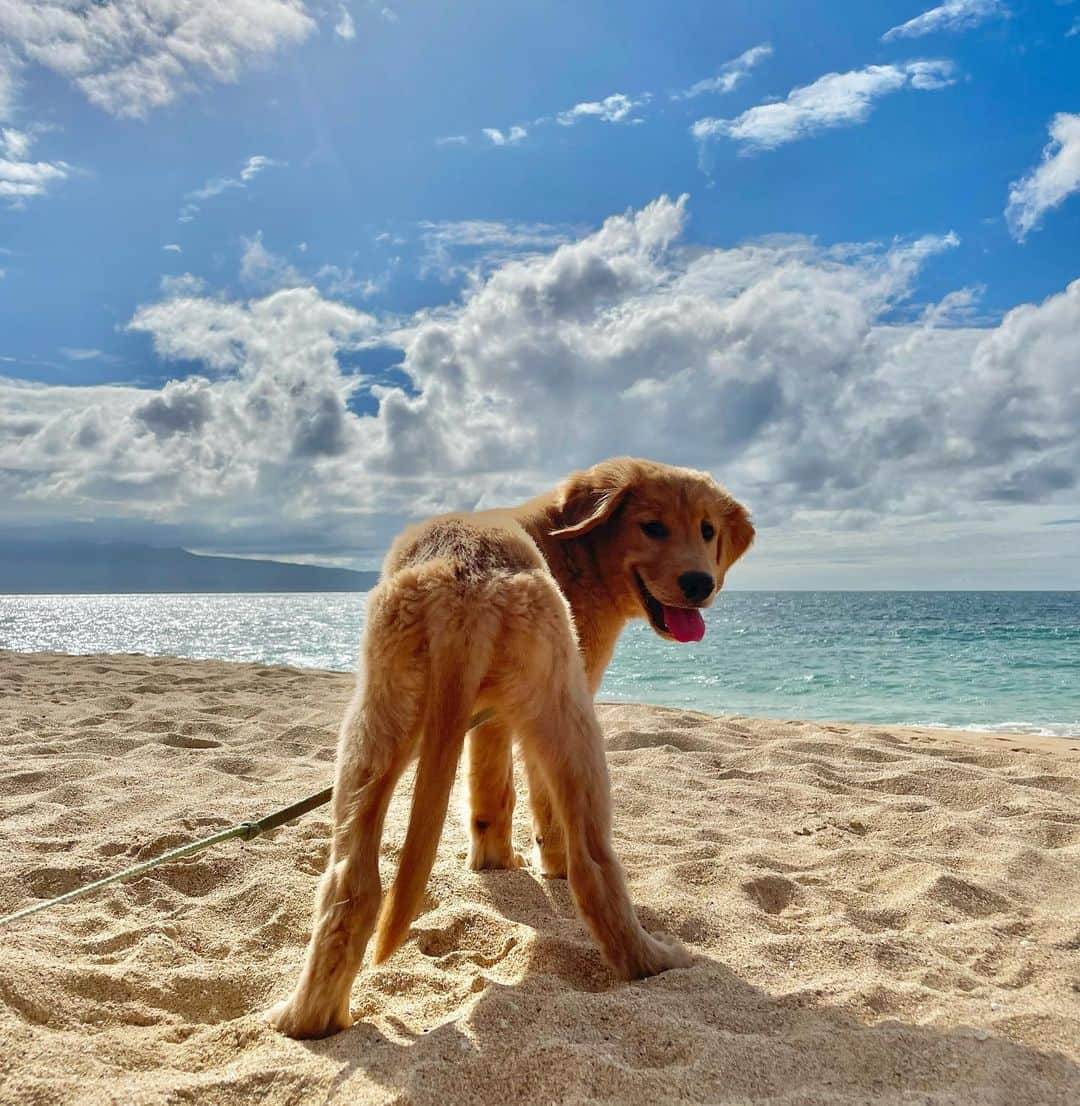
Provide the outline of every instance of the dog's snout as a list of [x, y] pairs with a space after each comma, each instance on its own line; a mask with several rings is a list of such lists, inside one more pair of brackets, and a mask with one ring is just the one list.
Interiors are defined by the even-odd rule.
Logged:
[[714, 586], [714, 579], [710, 574], [703, 572], [686, 572], [678, 578], [679, 585], [687, 600], [694, 602], [704, 601], [712, 593]]

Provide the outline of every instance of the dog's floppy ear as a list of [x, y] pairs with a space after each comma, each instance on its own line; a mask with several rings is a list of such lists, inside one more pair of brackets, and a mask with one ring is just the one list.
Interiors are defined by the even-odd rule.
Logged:
[[725, 571], [746, 553], [755, 538], [755, 529], [750, 520], [748, 510], [735, 501], [722, 518], [722, 537], [718, 545], [718, 561], [721, 567]]
[[604, 463], [571, 475], [559, 489], [556, 505], [558, 520], [562, 525], [551, 531], [551, 536], [562, 539], [572, 539], [589, 532], [609, 519], [616, 510], [630, 489], [633, 475], [628, 465], [617, 461]]

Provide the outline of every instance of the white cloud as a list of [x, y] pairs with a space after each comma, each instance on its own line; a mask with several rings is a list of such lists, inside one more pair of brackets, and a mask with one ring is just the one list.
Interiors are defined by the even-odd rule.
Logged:
[[887, 31], [882, 37], [883, 42], [899, 38], [914, 38], [941, 31], [960, 31], [972, 28], [992, 18], [1006, 18], [1010, 14], [1008, 8], [998, 0], [945, 0], [945, 2]]
[[1080, 35], [1080, 17], [1078, 17], [1067, 32], [1065, 37], [1072, 37]]
[[464, 135], [450, 135], [436, 138], [435, 144], [440, 146], [451, 145], [464, 145], [468, 144], [468, 137]]
[[252, 238], [243, 240], [244, 247], [241, 259], [240, 278], [245, 285], [255, 290], [266, 291], [289, 287], [296, 287], [309, 283], [295, 267], [284, 258], [268, 250], [263, 243], [261, 230]]
[[356, 34], [355, 26], [350, 12], [344, 5], [340, 5], [340, 18], [334, 29], [334, 35], [348, 42], [356, 38]]
[[[607, 123], [623, 123], [634, 124], [643, 122], [642, 118], [633, 116], [633, 111], [651, 101], [651, 93], [645, 93], [633, 98], [620, 93], [615, 93], [600, 101], [583, 102], [555, 115], [554, 121], [565, 127], [569, 127], [586, 118], [594, 118]], [[482, 133], [494, 146], [503, 147], [517, 145], [527, 137], [528, 131], [523, 125], [513, 125], [507, 131], [497, 128], [484, 128]], [[466, 142], [465, 136], [448, 136], [436, 140], [438, 146]], [[532, 121], [532, 126], [543, 126], [552, 123], [552, 116], [544, 116]]]
[[[570, 108], [551, 115], [545, 115], [533, 120], [531, 126], [540, 127], [555, 123], [563, 127], [572, 127], [585, 120], [591, 119], [610, 124], [640, 125], [646, 121], [640, 111], [652, 102], [653, 94], [647, 91], [633, 96], [617, 92], [595, 101], [582, 101]], [[747, 50], [736, 58], [724, 64], [716, 77], [700, 81], [685, 90], [669, 94], [672, 100], [691, 99], [708, 92], [730, 92], [746, 77], [753, 68], [772, 54], [772, 47], [765, 43]], [[527, 131], [523, 126], [513, 126], [508, 132], [495, 128], [485, 128], [482, 133], [496, 146], [515, 145], [526, 137]], [[468, 140], [462, 135], [443, 136], [435, 140], [437, 145], [463, 144]]]
[[178, 253], [182, 253], [182, 248], [179, 244], [173, 243], [163, 244], [162, 249], [165, 251]]
[[962, 288], [948, 293], [939, 301], [926, 306], [920, 316], [921, 324], [928, 327], [942, 327], [972, 325], [978, 322], [977, 315], [978, 304], [985, 292], [985, 286], [979, 285]]
[[[630, 450], [663, 457], [676, 454], [689, 463], [770, 465], [765, 480], [793, 479], [806, 458], [778, 460], [810, 409], [831, 400], [809, 396], [816, 387], [835, 397], [862, 351], [875, 317], [905, 292], [920, 260], [949, 243], [926, 239], [847, 266], [817, 255], [810, 245], [709, 252], [691, 259], [672, 248], [683, 227], [684, 205], [664, 200], [635, 215], [610, 219], [599, 232], [545, 256], [507, 263], [476, 289], [458, 311], [440, 313], [398, 334], [417, 394], [385, 393], [380, 421], [397, 432], [384, 435], [372, 460], [388, 473], [415, 474], [430, 463], [460, 472], [540, 468], [555, 456], [573, 465], [586, 457]], [[763, 452], [756, 462], [749, 457], [756, 441]]]
[[1013, 237], [1022, 242], [1031, 231], [1037, 228], [1045, 212], [1061, 205], [1068, 197], [1080, 189], [1080, 114], [1059, 113], [1052, 120], [1049, 129], [1051, 140], [1044, 149], [1042, 161], [1023, 178], [1012, 184], [1005, 218]]
[[383, 7], [380, 13], [385, 20], [391, 23], [398, 23], [399, 17], [396, 11], [388, 7]]
[[17, 94], [17, 83], [15, 73], [17, 64], [7, 51], [0, 47], [0, 122], [10, 119], [14, 110]]
[[267, 168], [276, 167], [287, 167], [287, 162], [275, 160], [264, 155], [252, 155], [242, 166], [237, 177], [225, 177], [211, 178], [201, 187], [187, 194], [178, 219], [181, 223], [192, 222], [201, 209], [202, 203], [227, 191], [244, 189]]
[[[239, 276], [241, 283], [250, 291], [263, 293], [288, 288], [316, 286], [331, 296], [342, 298], [368, 298], [382, 291], [390, 271], [384, 273], [381, 280], [356, 275], [351, 267], [324, 263], [312, 275], [305, 274], [284, 257], [265, 246], [261, 229], [251, 238], [244, 239]], [[306, 253], [305, 243], [298, 247], [300, 253]]]
[[695, 98], [700, 95], [708, 93], [730, 93], [748, 76], [752, 69], [772, 55], [773, 50], [770, 44], [764, 43], [747, 50], [734, 59], [723, 64], [717, 76], [699, 81], [682, 91], [673, 93], [671, 98], [679, 100]]
[[350, 266], [341, 266], [330, 264], [324, 264], [314, 274], [314, 282], [327, 293], [335, 297], [355, 297], [367, 299], [383, 291], [389, 274], [385, 274], [382, 280], [356, 275]]
[[481, 220], [463, 220], [450, 222], [420, 222], [420, 228], [424, 251], [420, 263], [421, 276], [435, 273], [448, 281], [466, 273], [488, 271], [525, 252], [549, 250], [571, 240], [572, 228], [547, 224], [528, 224]]
[[632, 118], [632, 113], [639, 107], [649, 102], [651, 95], [646, 93], [636, 97], [630, 97], [621, 93], [614, 93], [599, 101], [581, 102], [570, 109], [557, 114], [556, 121], [563, 126], [572, 126], [584, 118], [597, 118], [604, 122], [611, 123], [636, 122], [640, 120]]
[[0, 132], [0, 148], [5, 156], [14, 159], [25, 159], [33, 143], [33, 138], [29, 133], [11, 128], [2, 128]]
[[497, 128], [484, 128], [482, 133], [487, 137], [492, 144], [499, 147], [517, 145], [527, 136], [527, 130], [523, 127], [514, 125], [506, 133]]
[[243, 181], [233, 178], [212, 178], [201, 187], [187, 194], [189, 199], [201, 201], [212, 198], [229, 189], [239, 189], [243, 187]]
[[[187, 542], [222, 548], [346, 554], [384, 544], [407, 516], [519, 500], [575, 467], [614, 453], [634, 453], [708, 468], [751, 503], [768, 536], [762, 555], [789, 532], [805, 536], [862, 528], [879, 547], [945, 526], [953, 536], [991, 525], [1004, 536], [1018, 504], [1075, 502], [1080, 456], [1075, 428], [1080, 417], [1080, 281], [1041, 303], [1019, 306], [994, 327], [965, 326], [963, 296], [907, 325], [895, 321], [925, 267], [955, 236], [826, 250], [797, 237], [721, 249], [684, 246], [685, 202], [661, 199], [548, 252], [517, 257], [470, 285], [461, 301], [420, 313], [402, 326], [335, 304], [308, 286], [236, 302], [189, 287], [137, 311], [130, 329], [150, 336], [161, 359], [201, 363], [201, 372], [158, 388], [67, 388], [0, 382], [0, 521], [91, 516], [124, 525], [169, 526]], [[400, 347], [403, 357], [393, 385], [343, 371], [340, 356], [373, 344]], [[361, 417], [349, 405], [355, 395], [377, 410]]]
[[190, 273], [184, 273], [177, 275], [166, 275], [161, 278], [160, 283], [161, 290], [164, 295], [171, 298], [187, 296], [189, 297], [201, 295], [205, 289], [205, 282], [202, 278]]
[[76, 361], [95, 360], [103, 357], [103, 352], [97, 349], [64, 347], [60, 347], [59, 351], [65, 358]]
[[0, 131], [0, 198], [6, 199], [11, 207], [22, 207], [28, 199], [43, 195], [54, 185], [66, 179], [73, 170], [65, 162], [29, 161], [28, 155], [35, 140], [32, 133], [11, 128], [5, 128]]
[[240, 171], [240, 178], [244, 183], [248, 183], [267, 168], [274, 167], [286, 167], [287, 163], [269, 158], [263, 155], [252, 155]]
[[114, 115], [140, 117], [207, 82], [234, 82], [246, 63], [303, 40], [316, 29], [301, 0], [190, 0], [112, 0], [108, 3], [86, 4], [63, 0], [0, 0], [0, 34], [22, 59], [39, 64], [70, 80], [93, 104]]
[[955, 66], [947, 60], [917, 60], [897, 65], [875, 65], [854, 71], [826, 74], [809, 85], [793, 89], [784, 101], [757, 105], [733, 119], [705, 118], [694, 123], [691, 132], [700, 143], [726, 136], [739, 143], [743, 153], [767, 150], [808, 136], [824, 129], [861, 123], [869, 117], [877, 99], [908, 87], [920, 90], [936, 90], [954, 83]]

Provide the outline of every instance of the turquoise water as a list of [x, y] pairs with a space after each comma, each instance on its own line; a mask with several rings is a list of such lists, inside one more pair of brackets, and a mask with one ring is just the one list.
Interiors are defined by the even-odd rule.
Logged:
[[[643, 624], [632, 624], [623, 635], [599, 697], [684, 707], [715, 713], [1010, 730], [1065, 735], [1080, 735], [1080, 592], [733, 592], [723, 594], [706, 616], [707, 637], [696, 645], [678, 645], [660, 640]], [[363, 594], [230, 595], [0, 596], [0, 647], [24, 651], [137, 652], [350, 670], [354, 666], [364, 607]]]

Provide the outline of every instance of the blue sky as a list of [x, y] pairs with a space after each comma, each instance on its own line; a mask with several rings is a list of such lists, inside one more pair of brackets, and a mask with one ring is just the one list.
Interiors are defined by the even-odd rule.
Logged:
[[0, 0], [0, 522], [9, 530], [119, 537], [370, 566], [401, 522], [417, 513], [515, 500], [612, 451], [707, 467], [753, 505], [763, 539], [737, 581], [747, 586], [1080, 586], [1077, 426], [1080, 404], [1080, 188], [1080, 4], [986, 0], [902, 3], [434, 4], [247, 0], [229, 6], [162, 0], [152, 21], [137, 3]]

